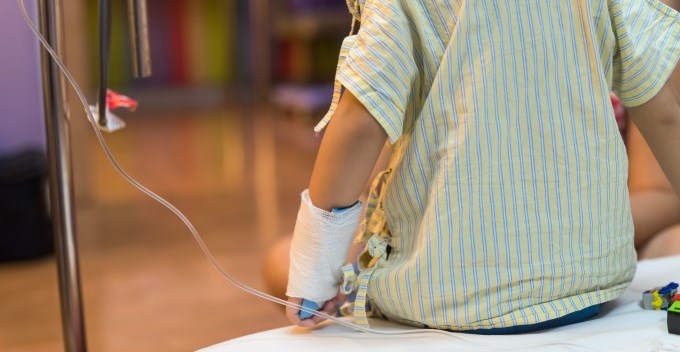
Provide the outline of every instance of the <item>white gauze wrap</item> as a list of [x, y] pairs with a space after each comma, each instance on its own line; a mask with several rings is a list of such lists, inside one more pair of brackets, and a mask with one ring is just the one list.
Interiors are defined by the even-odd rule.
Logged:
[[323, 303], [335, 297], [338, 291], [338, 286], [342, 279], [341, 265], [345, 264], [347, 253], [362, 216], [362, 205], [358, 203], [351, 207], [340, 211], [329, 212], [313, 206], [307, 189], [301, 193], [301, 204], [296, 223], [290, 253], [290, 262], [287, 292], [287, 296], [302, 298], [319, 303]]

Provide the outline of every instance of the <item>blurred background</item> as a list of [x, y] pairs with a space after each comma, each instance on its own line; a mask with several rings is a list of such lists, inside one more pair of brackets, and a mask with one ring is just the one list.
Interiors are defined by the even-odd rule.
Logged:
[[[106, 137], [115, 155], [132, 176], [179, 207], [191, 219], [222, 266], [242, 282], [264, 290], [263, 269], [266, 252], [279, 239], [291, 233], [299, 204], [299, 193], [307, 186], [319, 142], [312, 129], [328, 108], [339, 47], [351, 24], [344, 0], [148, 0], [153, 77], [141, 80], [132, 79], [125, 0], [113, 0], [113, 23], [110, 69], [110, 88], [140, 101], [135, 113], [119, 113], [129, 127]], [[70, 120], [81, 274], [88, 345], [92, 351], [190, 351], [249, 333], [287, 325], [279, 306], [249, 296], [227, 283], [205, 260], [188, 231], [174, 215], [124, 182], [107, 162], [75, 96], [69, 88]], [[21, 19], [16, 1], [1, 1], [0, 6], [0, 105], [4, 110], [0, 118], [0, 351], [59, 351], [63, 349], [55, 262], [45, 195], [46, 176], [44, 127], [37, 42]], [[94, 105], [98, 73], [97, 0], [63, 0], [66, 63]], [[35, 14], [35, 1], [26, 1]]]

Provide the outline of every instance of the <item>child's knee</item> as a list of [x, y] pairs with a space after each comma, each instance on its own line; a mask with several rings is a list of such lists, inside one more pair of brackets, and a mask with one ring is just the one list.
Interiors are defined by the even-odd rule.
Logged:
[[680, 255], [680, 224], [676, 224], [664, 229], [658, 233], [644, 246], [639, 250], [639, 259], [647, 259], [651, 258], [675, 255]]
[[291, 242], [291, 236], [287, 236], [282, 238], [273, 245], [268, 252], [263, 266], [265, 283], [270, 294], [280, 298], [285, 299], [286, 288], [287, 286], [289, 262], [289, 254]]

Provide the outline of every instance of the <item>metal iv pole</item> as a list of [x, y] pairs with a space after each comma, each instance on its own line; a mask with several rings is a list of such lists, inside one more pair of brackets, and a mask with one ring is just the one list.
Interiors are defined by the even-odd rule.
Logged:
[[[76, 222], [74, 202], [70, 138], [64, 86], [64, 82], [56, 64], [51, 60], [49, 54], [42, 48], [41, 57], [42, 83], [49, 166], [49, 180], [50, 198], [59, 286], [64, 344], [66, 352], [83, 352], [87, 350], [76, 237]], [[131, 41], [136, 77], [149, 76], [151, 71], [148, 40], [146, 0], [128, 0], [128, 9], [131, 32]], [[40, 30], [51, 46], [63, 57], [63, 39], [62, 35], [63, 13], [61, 0], [38, 0], [38, 10]]]
[[[64, 94], [64, 83], [56, 65], [50, 58], [48, 53], [43, 49], [41, 53], [42, 83], [49, 166], [49, 181], [50, 199], [58, 274], [64, 343], [66, 351], [86, 351], [86, 342], [80, 283], [73, 200], [73, 189], [70, 140]], [[63, 52], [61, 31], [62, 25], [62, 0], [38, 0], [40, 29], [49, 43], [61, 56]]]

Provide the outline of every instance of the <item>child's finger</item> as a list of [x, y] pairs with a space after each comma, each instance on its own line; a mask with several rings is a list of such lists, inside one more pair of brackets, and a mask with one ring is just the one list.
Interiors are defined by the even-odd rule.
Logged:
[[[290, 322], [296, 325], [303, 327], [314, 327], [318, 323], [324, 320], [324, 318], [315, 316], [314, 317], [302, 320], [299, 318], [300, 310], [296, 308], [286, 307], [286, 316]], [[302, 305], [302, 299], [298, 298], [289, 298], [288, 301], [295, 304]], [[328, 303], [332, 303], [332, 301], [328, 301], [324, 306], [322, 311], [329, 313], [325, 310], [330, 309], [335, 306], [328, 307]], [[332, 312], [328, 314], [333, 314]]]
[[[337, 306], [335, 300], [328, 300], [323, 306], [321, 310], [323, 312], [329, 315], [335, 315]], [[315, 316], [317, 315], [305, 320], [311, 320], [314, 324], [315, 325], [326, 320], [326, 318], [319, 316]]]
[[[292, 323], [299, 326], [304, 326], [301, 321], [299, 317], [299, 314], [300, 310], [296, 308], [288, 307], [288, 305], [285, 309], [285, 314], [288, 320]], [[300, 298], [289, 297], [288, 302], [294, 303], [300, 305], [302, 301]]]
[[347, 300], [348, 296], [347, 294], [339, 293], [338, 293], [334, 300], [335, 300], [336, 304], [337, 307], [342, 306]]

